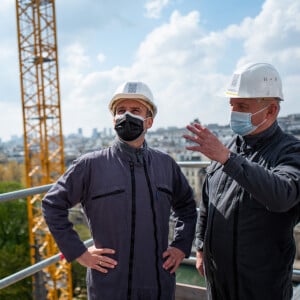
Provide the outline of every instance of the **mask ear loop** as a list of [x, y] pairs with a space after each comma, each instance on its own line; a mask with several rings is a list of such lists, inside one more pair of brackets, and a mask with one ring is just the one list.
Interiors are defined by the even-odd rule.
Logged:
[[[145, 135], [147, 132], [148, 128], [144, 128], [143, 134]], [[148, 119], [150, 118], [154, 118], [151, 116], [147, 117], [144, 119], [144, 122]], [[143, 122], [143, 127], [144, 125], [144, 124]]]
[[264, 107], [258, 111], [252, 114], [252, 116], [253, 116], [261, 112], [267, 108], [269, 107], [269, 103], [268, 105]]
[[[252, 114], [251, 117], [251, 125], [252, 123], [252, 116], [253, 116], [261, 112], [269, 107], [269, 105], [265, 106], [267, 107], [264, 107], [258, 111]], [[266, 117], [260, 124], [256, 125], [253, 125], [257, 128], [256, 129], [264, 124], [267, 120]]]

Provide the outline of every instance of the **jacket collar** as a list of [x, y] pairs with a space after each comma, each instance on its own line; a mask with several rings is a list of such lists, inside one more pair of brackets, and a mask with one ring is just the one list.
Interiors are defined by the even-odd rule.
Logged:
[[143, 164], [143, 157], [145, 157], [148, 147], [146, 142], [145, 140], [141, 148], [136, 148], [132, 147], [126, 143], [122, 141], [117, 137], [116, 138], [113, 145], [116, 149], [122, 153], [122, 157], [123, 157], [128, 160], [134, 162], [134, 163]]
[[237, 139], [236, 143], [241, 152], [251, 152], [256, 150], [267, 143], [269, 143], [274, 139], [277, 134], [277, 133], [282, 132], [279, 126], [277, 121], [275, 121], [271, 126], [262, 132], [259, 133], [255, 135], [250, 135], [242, 137], [243, 136], [238, 136]]

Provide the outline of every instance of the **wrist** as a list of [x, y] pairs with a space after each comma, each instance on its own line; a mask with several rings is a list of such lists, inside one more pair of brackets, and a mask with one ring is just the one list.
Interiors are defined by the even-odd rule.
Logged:
[[223, 158], [220, 162], [222, 165], [225, 165], [229, 159], [230, 159], [231, 155], [232, 152], [228, 149], [225, 150], [228, 150], [223, 152], [225, 152]]
[[236, 153], [229, 151], [227, 155], [227, 159], [226, 160], [223, 164], [224, 165], [230, 160], [234, 159], [237, 155], [236, 154]]

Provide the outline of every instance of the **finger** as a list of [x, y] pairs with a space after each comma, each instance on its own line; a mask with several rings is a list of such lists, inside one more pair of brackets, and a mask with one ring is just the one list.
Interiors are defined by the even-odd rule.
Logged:
[[163, 258], [169, 257], [171, 254], [171, 252], [168, 248], [165, 252], [164, 250], [162, 257], [163, 255]]
[[200, 125], [201, 124], [195, 123], [192, 125], [187, 125], [186, 128], [192, 132], [196, 134], [199, 134], [204, 132], [207, 131], [207, 128]]
[[110, 254], [115, 253], [115, 250], [113, 249], [107, 248], [103, 248], [101, 249], [103, 254], [104, 253]]
[[184, 138], [191, 141], [196, 142], [197, 142], [197, 137], [188, 135], [183, 135]]
[[112, 268], [116, 268], [115, 267], [117, 264], [117, 262], [113, 260], [105, 260], [108, 258], [102, 257], [102, 260], [99, 261], [98, 264], [99, 265], [102, 267]]
[[204, 277], [204, 269], [202, 265], [199, 269], [198, 267], [198, 271], [201, 276]]
[[184, 257], [184, 253], [180, 250], [174, 247], [170, 247], [163, 253], [163, 257], [169, 257], [176, 260], [176, 261], [182, 257]]
[[170, 255], [164, 263], [163, 266], [164, 269], [168, 270], [175, 265], [176, 265], [176, 259], [171, 257]]
[[199, 129], [198, 129], [195, 127], [191, 125], [187, 125], [186, 128], [191, 132], [195, 134], [199, 134]]
[[[204, 142], [204, 140], [200, 137], [186, 136], [182, 136], [185, 138], [189, 141], [194, 143], [197, 144], [197, 147], [202, 145]], [[189, 147], [194, 147], [192, 146], [186, 146]]]
[[193, 124], [195, 128], [202, 131], [203, 130], [205, 130], [205, 127], [201, 126], [199, 123], [195, 123]]
[[172, 274], [177, 270], [178, 266], [179, 265], [175, 265], [170, 271], [170, 274]]
[[95, 269], [103, 273], [108, 273], [108, 270], [107, 269], [102, 267], [101, 265], [100, 267], [98, 263], [97, 265], [95, 265], [94, 269]]
[[186, 149], [189, 150], [196, 151], [200, 151], [201, 153], [201, 146], [199, 145], [197, 146], [187, 146]]
[[203, 263], [196, 263], [196, 268], [201, 276], [204, 276], [204, 267]]
[[179, 265], [178, 261], [175, 259], [174, 260], [173, 259], [169, 268], [168, 268], [171, 274], [175, 272], [177, 269]]
[[96, 254], [100, 254], [98, 255], [105, 254], [115, 254], [115, 250], [114, 249], [106, 248], [100, 248], [98, 249], [93, 249], [93, 253]]
[[115, 267], [116, 266], [103, 261], [98, 261], [93, 268], [103, 273], [108, 273], [108, 269], [114, 269]]
[[188, 125], [187, 128], [188, 130], [192, 132], [195, 136], [194, 136], [187, 134], [183, 134], [183, 137], [189, 139], [194, 139], [196, 138], [198, 140], [203, 140], [207, 134], [208, 133], [203, 130], [199, 130], [192, 126]]

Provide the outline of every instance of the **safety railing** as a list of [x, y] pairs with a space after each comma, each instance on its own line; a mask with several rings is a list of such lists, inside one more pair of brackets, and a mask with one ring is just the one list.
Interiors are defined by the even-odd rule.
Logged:
[[[64, 258], [60, 253], [53, 256], [43, 260], [11, 275], [4, 278], [0, 279], [0, 290], [7, 287], [27, 277], [31, 276], [49, 266]], [[12, 192], [0, 194], [0, 204], [9, 201], [39, 194], [45, 193], [50, 189], [53, 184], [46, 185], [24, 189]], [[210, 162], [200, 161], [183, 161], [178, 163], [178, 165], [185, 168], [204, 168], [208, 166]], [[188, 264], [193, 264], [195, 261], [195, 257], [188, 258], [183, 261]], [[84, 242], [87, 247], [91, 246], [93, 243], [92, 238]]]
[[[64, 258], [60, 253], [37, 263], [22, 270], [4, 278], [0, 279], [0, 289], [5, 288], [25, 278], [31, 276], [49, 266]], [[36, 187], [0, 194], [0, 204], [4, 202], [27, 197], [28, 196], [32, 196], [37, 194], [41, 194], [45, 193], [51, 188], [52, 184]], [[182, 167], [195, 168], [204, 168], [208, 166], [210, 162], [196, 161], [186, 161], [177, 163]], [[190, 258], [184, 259], [183, 263], [190, 264], [195, 264], [195, 257], [191, 256]], [[300, 278], [300, 270], [294, 269], [293, 274], [294, 277]], [[87, 247], [91, 246], [93, 243], [92, 238], [84, 242]]]

